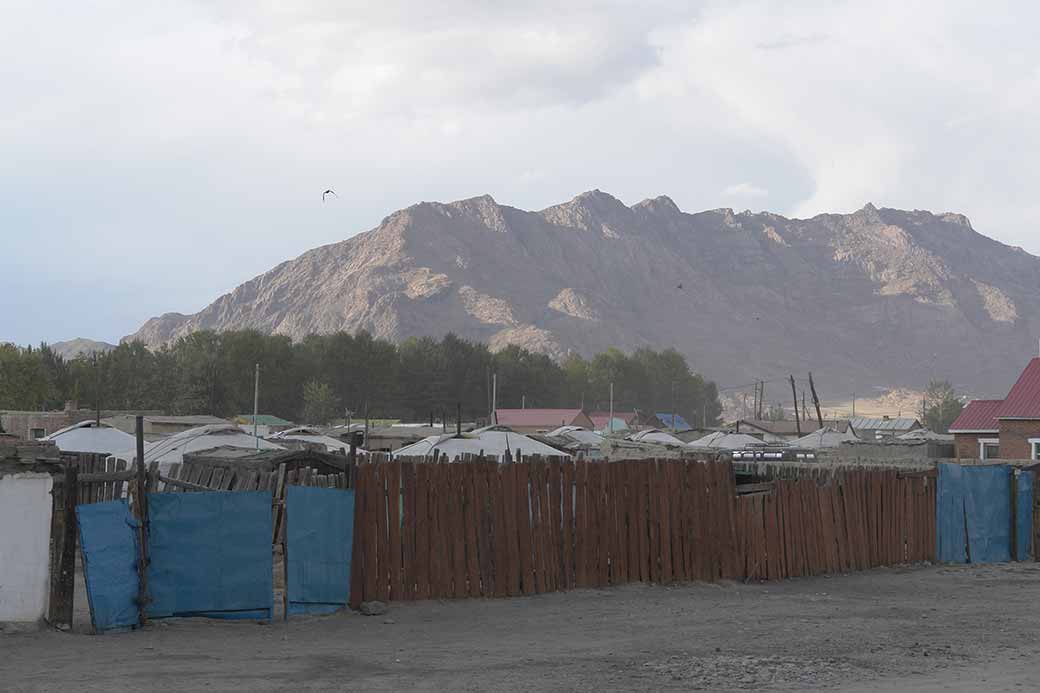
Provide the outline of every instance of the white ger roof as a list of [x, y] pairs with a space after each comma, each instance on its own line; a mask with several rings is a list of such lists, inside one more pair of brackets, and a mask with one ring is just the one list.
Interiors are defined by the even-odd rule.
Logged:
[[482, 452], [486, 457], [502, 458], [508, 450], [514, 458], [518, 450], [524, 455], [534, 455], [564, 457], [571, 457], [568, 454], [501, 426], [493, 426], [466, 433], [459, 438], [452, 434], [428, 437], [394, 451], [393, 457], [427, 457], [436, 449], [439, 456], [447, 456], [450, 461], [464, 454], [478, 455]]
[[[345, 442], [324, 434], [313, 428], [301, 426], [276, 433], [266, 439], [273, 442], [280, 440], [295, 440], [324, 446], [330, 452], [342, 451], [349, 452], [350, 446]], [[364, 449], [358, 448], [357, 453], [364, 453]]]
[[653, 443], [661, 445], [680, 446], [680, 447], [685, 445], [683, 441], [672, 435], [658, 429], [648, 429], [631, 434], [626, 437], [628, 440], [647, 443]]
[[838, 448], [845, 441], [855, 441], [859, 439], [850, 431], [843, 433], [827, 426], [803, 437], [789, 442], [790, 446], [811, 449]]
[[[154, 443], [145, 453], [145, 464], [158, 461], [160, 471], [167, 471], [172, 464], [183, 462], [183, 454], [222, 446], [249, 449], [285, 449], [284, 447], [256, 437], [244, 432], [236, 425], [228, 423], [202, 426], [177, 433]], [[124, 458], [131, 460], [134, 456], [134, 452], [130, 451]]]
[[694, 448], [742, 449], [748, 445], [761, 445], [762, 441], [749, 435], [737, 433], [729, 433], [717, 431], [696, 440], [687, 443], [685, 447]]
[[[103, 422], [99, 424], [94, 421], [90, 420], [75, 424], [57, 431], [47, 436], [42, 440], [54, 442], [61, 452], [102, 453], [114, 455], [130, 451], [131, 455], [136, 451], [136, 437], [111, 426]], [[146, 442], [146, 451], [150, 444]]]
[[598, 433], [578, 426], [562, 426], [546, 434], [549, 437], [555, 437], [569, 439], [580, 444], [596, 446], [601, 445], [606, 438]]

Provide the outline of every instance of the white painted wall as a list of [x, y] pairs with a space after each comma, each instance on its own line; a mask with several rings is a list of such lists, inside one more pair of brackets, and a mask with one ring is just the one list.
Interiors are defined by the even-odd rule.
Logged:
[[0, 622], [29, 623], [38, 621], [45, 616], [49, 592], [49, 549], [52, 501], [51, 496], [52, 480], [49, 474], [24, 473], [0, 477]]

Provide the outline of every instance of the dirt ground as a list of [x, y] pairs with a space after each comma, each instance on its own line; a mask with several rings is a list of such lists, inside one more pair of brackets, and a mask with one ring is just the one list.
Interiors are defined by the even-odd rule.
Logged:
[[0, 689], [7, 691], [207, 690], [212, 691], [351, 690], [659, 690], [1022, 691], [1040, 688], [1040, 563], [991, 566], [925, 567], [880, 570], [844, 576], [790, 580], [783, 583], [623, 587], [508, 599], [392, 604], [386, 616], [366, 617], [351, 613], [297, 618], [268, 625], [183, 618], [153, 623], [141, 631], [100, 636], [51, 632], [0, 635]]

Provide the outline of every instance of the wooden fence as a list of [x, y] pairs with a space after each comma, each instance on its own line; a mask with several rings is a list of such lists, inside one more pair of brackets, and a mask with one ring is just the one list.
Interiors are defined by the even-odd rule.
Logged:
[[350, 600], [355, 607], [363, 601], [467, 597], [500, 597], [638, 582], [668, 582], [746, 578], [773, 579], [859, 569], [934, 558], [934, 479], [926, 474], [902, 475], [892, 471], [844, 471], [819, 478], [754, 484], [755, 493], [738, 496], [730, 463], [680, 460], [652, 460], [606, 463], [533, 459], [513, 464], [473, 461], [446, 463], [385, 462], [358, 465]]

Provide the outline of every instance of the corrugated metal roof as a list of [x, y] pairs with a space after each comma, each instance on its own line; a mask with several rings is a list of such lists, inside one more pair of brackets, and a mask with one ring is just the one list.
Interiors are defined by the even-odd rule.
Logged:
[[919, 422], [915, 418], [907, 417], [886, 418], [874, 417], [854, 417], [849, 421], [855, 431], [860, 432], [870, 430], [895, 431], [908, 431], [920, 426]]
[[1040, 358], [1033, 358], [1026, 367], [998, 410], [994, 414], [995, 418], [1013, 418], [1040, 419]]
[[995, 414], [1003, 404], [1005, 400], [972, 400], [964, 408], [948, 430], [952, 433], [970, 431], [980, 431], [995, 432], [999, 429]]
[[[680, 415], [676, 414], [674, 417], [674, 428], [678, 431], [684, 431], [689, 430], [692, 428], [684, 418]], [[658, 420], [663, 424], [665, 428], [669, 429], [673, 428], [673, 423], [672, 421], [673, 415], [669, 413], [656, 413], [655, 415]]]
[[583, 423], [590, 423], [584, 418], [582, 409], [531, 409], [497, 409], [495, 423], [502, 426], [543, 427], [554, 429], [562, 425], [570, 425], [580, 418]]

